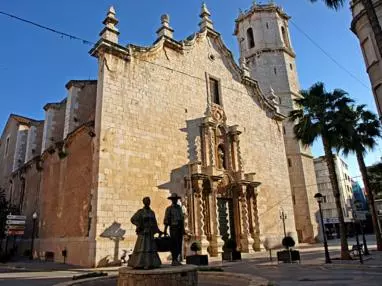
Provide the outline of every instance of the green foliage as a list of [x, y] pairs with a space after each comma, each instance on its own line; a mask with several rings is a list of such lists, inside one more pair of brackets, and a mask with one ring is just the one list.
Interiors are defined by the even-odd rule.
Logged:
[[377, 116], [373, 113], [365, 109], [365, 105], [354, 106], [356, 105], [351, 105], [341, 110], [341, 116], [342, 128], [339, 134], [341, 136], [340, 145], [338, 149], [342, 149], [344, 154], [347, 155], [350, 153], [356, 153], [358, 152], [363, 155], [369, 150], [373, 149], [377, 144], [376, 139], [381, 136], [381, 124]]
[[382, 163], [378, 163], [371, 166], [367, 167], [367, 171], [370, 182], [370, 185], [375, 194], [377, 199], [382, 199]]
[[282, 245], [287, 249], [288, 249], [295, 246], [295, 242], [293, 238], [291, 236], [287, 236], [283, 238], [282, 241]]
[[295, 103], [299, 109], [294, 110], [290, 112], [289, 117], [290, 121], [296, 122], [294, 129], [295, 137], [305, 145], [312, 145], [315, 140], [321, 137], [327, 141], [331, 147], [339, 146], [338, 135], [343, 119], [342, 114], [338, 112], [346, 107], [353, 102], [348, 96], [346, 92], [340, 89], [336, 89], [332, 92], [328, 92], [326, 91], [323, 83], [319, 82], [310, 87], [310, 89], [301, 91], [302, 97], [295, 100]]
[[201, 243], [198, 241], [196, 241], [192, 243], [190, 247], [191, 251], [195, 252], [195, 253], [201, 250]]
[[[343, 7], [346, 1], [344, 0], [322, 0], [322, 2], [324, 2], [326, 6], [327, 6], [332, 9], [338, 10], [339, 8]], [[309, 0], [312, 2], [316, 2], [319, 0]]]

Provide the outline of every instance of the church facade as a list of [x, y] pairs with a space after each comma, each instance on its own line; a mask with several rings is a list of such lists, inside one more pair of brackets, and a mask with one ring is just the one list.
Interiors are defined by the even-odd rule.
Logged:
[[[279, 81], [268, 74], [274, 71], [272, 56], [289, 67], [287, 60], [294, 61], [294, 54], [291, 48], [276, 48], [268, 54], [269, 45], [258, 50], [264, 41], [258, 39], [255, 32], [268, 26], [270, 37], [279, 39], [288, 32], [286, 25], [278, 29], [274, 26], [287, 22], [287, 15], [275, 4], [254, 5], [236, 20], [236, 34], [242, 48], [239, 66], [215, 29], [208, 8], [203, 4], [200, 16], [199, 31], [182, 42], [175, 40], [168, 16], [163, 14], [156, 41], [149, 47], [119, 44], [118, 19], [113, 8], [108, 11], [99, 40], [90, 52], [98, 61], [98, 81], [72, 81], [67, 84], [68, 97], [59, 103], [50, 103], [45, 106], [46, 116], [43, 122], [33, 120], [23, 124], [11, 117], [3, 134], [0, 155], [6, 151], [10, 157], [23, 157], [17, 166], [2, 177], [1, 186], [11, 194], [14, 204], [21, 203], [20, 212], [28, 216], [35, 211], [39, 214], [38, 225], [37, 253], [51, 251], [59, 262], [61, 250], [67, 249], [67, 263], [95, 266], [118, 260], [123, 250], [133, 249], [136, 237], [135, 230], [129, 219], [142, 205], [142, 197], [149, 196], [158, 221], [162, 225], [169, 194], [175, 192], [182, 197], [186, 229], [190, 237], [184, 244], [186, 253], [192, 241], [201, 241], [202, 253], [219, 256], [227, 240], [233, 240], [242, 253], [251, 253], [280, 243], [284, 235], [280, 212], [288, 214], [285, 224], [288, 233], [301, 241], [312, 241], [317, 233], [315, 212], [308, 183], [315, 183], [313, 163], [311, 175], [309, 150], [303, 150], [291, 135], [291, 124], [286, 122], [287, 111], [291, 109], [293, 96], [298, 96], [297, 73], [293, 79], [281, 69]], [[12, 152], [5, 146], [12, 126], [26, 132]], [[40, 147], [35, 149], [35, 156], [30, 155], [32, 143]]]

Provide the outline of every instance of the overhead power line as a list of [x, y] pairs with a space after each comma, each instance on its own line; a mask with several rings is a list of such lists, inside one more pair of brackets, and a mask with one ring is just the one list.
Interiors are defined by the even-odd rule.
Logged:
[[57, 30], [29, 20], [27, 20], [17, 16], [1, 11], [0, 10], [0, 14], [4, 15], [17, 20], [34, 26], [40, 28], [57, 34], [61, 36], [62, 37], [68, 37], [66, 38], [82, 41], [83, 44], [92, 45], [94, 45], [94, 43], [85, 39], [79, 37], [63, 32]]
[[307, 33], [297, 25], [294, 21], [290, 20], [289, 20], [292, 25], [302, 34], [315, 46], [327, 57], [336, 65], [354, 79], [358, 82], [363, 86], [369, 90], [370, 90], [370, 87], [361, 80], [340, 63], [328, 52], [324, 49]]
[[[340, 63], [324, 49], [307, 33], [297, 25], [294, 21], [290, 20], [290, 23], [301, 33], [315, 46], [338, 67], [370, 91], [370, 87], [361, 80]], [[1, 14], [14, 19], [34, 26], [38, 28], [46, 30], [67, 38], [80, 41], [84, 44], [90, 45], [94, 45], [95, 43], [77, 36], [51, 28], [47, 26], [31, 21], [17, 16], [0, 10], [0, 14]]]

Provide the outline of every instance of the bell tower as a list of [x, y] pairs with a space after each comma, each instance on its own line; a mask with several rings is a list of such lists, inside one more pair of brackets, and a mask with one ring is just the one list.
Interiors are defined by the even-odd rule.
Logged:
[[[272, 1], [268, 4], [257, 4], [255, 1], [250, 9], [241, 13], [236, 20], [235, 34], [239, 42], [241, 60], [246, 62], [252, 77], [257, 80], [262, 91], [266, 95], [273, 92], [278, 98], [281, 113], [287, 116], [294, 107], [293, 99], [300, 97], [299, 91], [300, 89], [295, 60], [296, 56], [291, 44], [288, 25], [289, 16]], [[315, 214], [317, 210], [317, 205], [314, 198], [317, 188], [312, 154], [310, 148], [306, 148], [294, 139], [293, 124], [286, 119], [283, 124], [284, 143], [287, 157], [285, 161], [288, 166], [296, 226], [297, 231], [300, 242], [309, 242], [314, 240], [318, 233], [318, 229]]]

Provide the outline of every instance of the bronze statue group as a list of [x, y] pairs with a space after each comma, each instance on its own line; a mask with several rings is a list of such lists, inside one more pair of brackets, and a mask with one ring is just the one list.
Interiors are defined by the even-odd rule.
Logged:
[[160, 267], [161, 263], [157, 250], [157, 246], [154, 237], [155, 234], [163, 235], [168, 238], [168, 228], [170, 233], [169, 239], [170, 241], [170, 248], [172, 259], [172, 265], [175, 266], [181, 265], [180, 261], [180, 257], [182, 246], [182, 240], [184, 235], [186, 234], [184, 226], [184, 218], [182, 209], [178, 202], [180, 198], [176, 193], [172, 193], [168, 199], [172, 201], [172, 204], [166, 209], [164, 221], [165, 228], [163, 232], [159, 229], [154, 211], [150, 207], [151, 202], [149, 197], [145, 197], [143, 200], [144, 207], [136, 212], [131, 219], [131, 222], [136, 226], [137, 240], [133, 252], [128, 261], [128, 266], [138, 269], [151, 269]]

